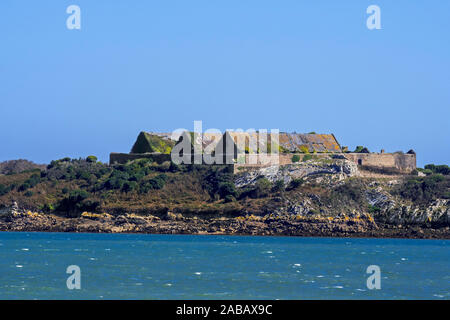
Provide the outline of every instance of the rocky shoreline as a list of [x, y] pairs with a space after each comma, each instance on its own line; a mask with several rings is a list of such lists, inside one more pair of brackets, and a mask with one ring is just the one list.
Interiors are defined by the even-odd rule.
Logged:
[[297, 216], [283, 217], [268, 215], [263, 217], [250, 215], [233, 218], [222, 217], [216, 218], [199, 218], [195, 216], [188, 217], [168, 212], [160, 217], [152, 215], [143, 216], [134, 214], [111, 215], [107, 214], [84, 213], [80, 218], [67, 218], [56, 215], [51, 215], [21, 210], [14, 206], [0, 211], [0, 231], [33, 232], [64, 232], [87, 233], [135, 233], [158, 234], [227, 235], [280, 236], [325, 237], [403, 238], [426, 239], [450, 239], [450, 230], [449, 226], [434, 227], [430, 225], [406, 225], [406, 226], [378, 223], [368, 214], [352, 217], [345, 216], [332, 218]]

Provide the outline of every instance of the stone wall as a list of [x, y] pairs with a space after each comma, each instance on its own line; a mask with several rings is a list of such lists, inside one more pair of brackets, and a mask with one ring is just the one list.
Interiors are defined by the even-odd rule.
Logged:
[[[341, 153], [337, 154], [323, 153], [310, 154], [298, 153], [301, 163], [306, 155], [311, 156], [315, 159], [319, 159], [335, 157], [343, 157], [361, 166], [377, 168], [381, 170], [384, 168], [395, 169], [403, 173], [409, 173], [416, 168], [416, 154], [390, 153]], [[288, 153], [275, 155], [267, 154], [245, 154], [245, 159], [244, 163], [238, 163], [234, 164], [234, 172], [256, 168], [260, 168], [275, 165], [288, 165], [293, 163], [291, 158], [296, 154]], [[166, 161], [171, 161], [171, 154], [151, 153], [138, 154], [116, 153], [110, 153], [110, 164], [118, 163], [123, 164], [128, 161], [143, 158], [149, 158], [158, 163], [162, 163]]]
[[377, 168], [394, 168], [404, 173], [409, 173], [416, 168], [416, 154], [390, 153], [343, 153], [344, 156], [349, 160], [359, 165]]
[[[379, 169], [381, 172], [384, 169], [389, 169], [403, 173], [409, 173], [416, 168], [416, 154], [390, 153], [345, 153], [333, 154], [327, 153], [305, 154], [301, 153], [297, 154], [300, 158], [299, 162], [302, 162], [304, 157], [308, 155], [313, 157], [313, 159], [321, 159], [335, 157], [341, 157], [353, 162], [357, 165]], [[276, 155], [245, 154], [245, 163], [238, 163], [234, 165], [234, 171], [238, 172], [265, 167], [273, 165], [288, 165], [293, 163], [292, 158], [295, 154], [287, 153]]]
[[[282, 153], [278, 154], [245, 154], [245, 163], [236, 163], [234, 166], [234, 171], [235, 173], [239, 172], [271, 166], [276, 165], [288, 165], [293, 163], [291, 158], [295, 155], [298, 155], [300, 159], [299, 162], [302, 162], [304, 157], [308, 155], [303, 153], [293, 154], [295, 153]], [[310, 157], [311, 155], [314, 159], [331, 158], [332, 154], [330, 153], [316, 153], [314, 154], [309, 154]]]
[[110, 164], [124, 164], [128, 161], [145, 158], [146, 159], [151, 159], [159, 164], [160, 164], [166, 161], [170, 161], [172, 159], [171, 158], [170, 154], [154, 153], [110, 153]]

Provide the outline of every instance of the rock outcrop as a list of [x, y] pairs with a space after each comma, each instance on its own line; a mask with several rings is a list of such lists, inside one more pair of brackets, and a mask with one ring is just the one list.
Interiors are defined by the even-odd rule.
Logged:
[[313, 160], [282, 166], [271, 166], [245, 172], [236, 175], [235, 182], [236, 187], [242, 187], [254, 184], [256, 180], [262, 177], [267, 178], [269, 181], [274, 182], [281, 180], [286, 186], [294, 179], [306, 179], [313, 178], [322, 180], [327, 179], [335, 181], [340, 181], [346, 178], [359, 175], [359, 172], [356, 164], [350, 161], [343, 159], [323, 159], [319, 160]]
[[200, 219], [195, 216], [184, 216], [180, 214], [169, 213], [161, 218], [152, 215], [142, 216], [134, 214], [123, 214], [115, 216], [106, 214], [85, 214], [78, 218], [67, 218], [21, 210], [16, 205], [0, 210], [0, 231], [32, 231], [65, 232], [118, 233], [186, 234], [258, 235], [349, 237], [392, 237], [425, 238], [450, 238], [449, 226], [437, 229], [429, 228], [423, 228], [413, 225], [402, 226], [376, 223], [372, 216], [367, 214], [348, 216], [343, 214], [335, 217], [305, 216], [294, 207], [290, 207], [292, 215], [279, 216], [272, 214], [261, 216], [248, 215], [231, 218], [221, 217]]

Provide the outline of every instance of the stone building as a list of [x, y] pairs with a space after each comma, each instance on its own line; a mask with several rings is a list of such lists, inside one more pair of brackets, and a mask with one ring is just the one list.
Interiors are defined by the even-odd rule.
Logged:
[[171, 161], [184, 163], [207, 164], [227, 164], [235, 166], [235, 169], [289, 164], [310, 159], [345, 158], [365, 168], [373, 168], [379, 170], [385, 170], [396, 171], [400, 173], [409, 173], [416, 168], [416, 154], [411, 150], [406, 154], [401, 152], [389, 153], [382, 152], [378, 153], [370, 153], [365, 147], [358, 152], [348, 152], [346, 147], [341, 146], [333, 134], [321, 134], [311, 133], [307, 134], [293, 133], [279, 133], [227, 131], [223, 133], [207, 133], [199, 134], [185, 131], [178, 134], [141, 132], [132, 148], [131, 153], [110, 153], [110, 163], [124, 163], [130, 160], [142, 158], [150, 158], [157, 162]]

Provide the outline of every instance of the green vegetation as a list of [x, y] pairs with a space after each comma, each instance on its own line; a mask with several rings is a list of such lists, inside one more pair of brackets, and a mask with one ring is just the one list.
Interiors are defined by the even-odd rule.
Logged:
[[[131, 161], [125, 164], [109, 165], [99, 162], [91, 157], [84, 159], [75, 159], [65, 158], [53, 161], [43, 170], [38, 168], [7, 175], [0, 175], [0, 207], [10, 205], [13, 198], [24, 207], [69, 217], [78, 217], [84, 212], [107, 212], [113, 214], [124, 212], [143, 212], [147, 214], [160, 214], [169, 211], [177, 213], [240, 216], [249, 212], [263, 215], [276, 211], [280, 206], [284, 206], [283, 199], [298, 201], [308, 198], [312, 205], [311, 212], [316, 210], [320, 214], [329, 211], [351, 212], [355, 210], [361, 212], [378, 213], [381, 209], [374, 206], [370, 206], [367, 199], [368, 181], [360, 178], [352, 178], [341, 181], [337, 184], [330, 184], [325, 180], [318, 182], [308, 179], [293, 179], [287, 186], [283, 180], [271, 181], [262, 176], [255, 179], [253, 183], [240, 188], [235, 186], [232, 166], [176, 165], [168, 161], [159, 164], [150, 159], [142, 159]], [[420, 171], [428, 173], [426, 177], [412, 176], [405, 176], [404, 183], [388, 187], [386, 191], [407, 199], [417, 204], [427, 205], [436, 199], [450, 199], [450, 176], [446, 165], [428, 165]], [[311, 154], [304, 154], [303, 161], [317, 157]]]
[[354, 153], [370, 153], [369, 149], [365, 147], [361, 146], [357, 146], [355, 150], [354, 149]]
[[98, 160], [96, 156], [91, 155], [89, 156], [85, 159], [89, 162], [97, 162], [97, 160]]
[[142, 193], [146, 193], [150, 191], [151, 190], [158, 190], [163, 188], [166, 183], [168, 177], [164, 174], [160, 174], [156, 176], [155, 177], [141, 183], [140, 188], [140, 192]]
[[0, 185], [0, 196], [5, 195], [8, 191], [7, 192], [7, 187], [5, 185], [1, 184]]
[[300, 156], [296, 154], [294, 155], [293, 155], [291, 159], [293, 163], [296, 163], [300, 161]]
[[450, 177], [440, 174], [434, 174], [424, 177], [415, 177], [407, 180], [406, 183], [400, 185], [395, 191], [395, 193], [400, 195], [413, 201], [424, 204], [429, 203], [434, 200], [439, 198], [450, 199]]
[[35, 186], [39, 183], [40, 183], [41, 179], [39, 174], [32, 174], [30, 178], [26, 180], [23, 184], [19, 186], [18, 190], [21, 191], [25, 191], [29, 189], [29, 188], [33, 188]]
[[381, 208], [369, 204], [368, 208], [368, 212], [372, 214], [375, 214], [380, 212], [381, 210]]
[[281, 192], [285, 191], [286, 187], [285, 184], [283, 180], [278, 180], [276, 181], [275, 182], [272, 188], [273, 193], [274, 192]]
[[272, 188], [272, 183], [266, 178], [261, 178], [256, 181], [254, 191], [256, 199], [257, 198], [265, 197], [268, 196]]
[[300, 178], [299, 179], [295, 179], [291, 180], [290, 184], [289, 185], [289, 189], [295, 189], [301, 186], [304, 182], [304, 180]]
[[450, 175], [450, 167], [447, 165], [442, 165], [426, 164], [424, 168], [427, 173], [430, 172], [431, 174], [435, 174]]
[[301, 145], [300, 148], [300, 150], [302, 153], [309, 154], [309, 150], [308, 146], [305, 145]]
[[87, 191], [83, 190], [72, 190], [70, 194], [59, 202], [56, 210], [64, 213], [68, 217], [79, 217], [82, 211], [87, 211], [97, 211], [96, 210], [100, 203], [99, 202], [88, 199], [90, 195]]
[[366, 201], [365, 194], [364, 192], [365, 188], [364, 184], [361, 180], [355, 179], [347, 179], [345, 183], [335, 188], [335, 194], [338, 198], [343, 199], [348, 201], [346, 202], [354, 203], [356, 207], [362, 206]]

